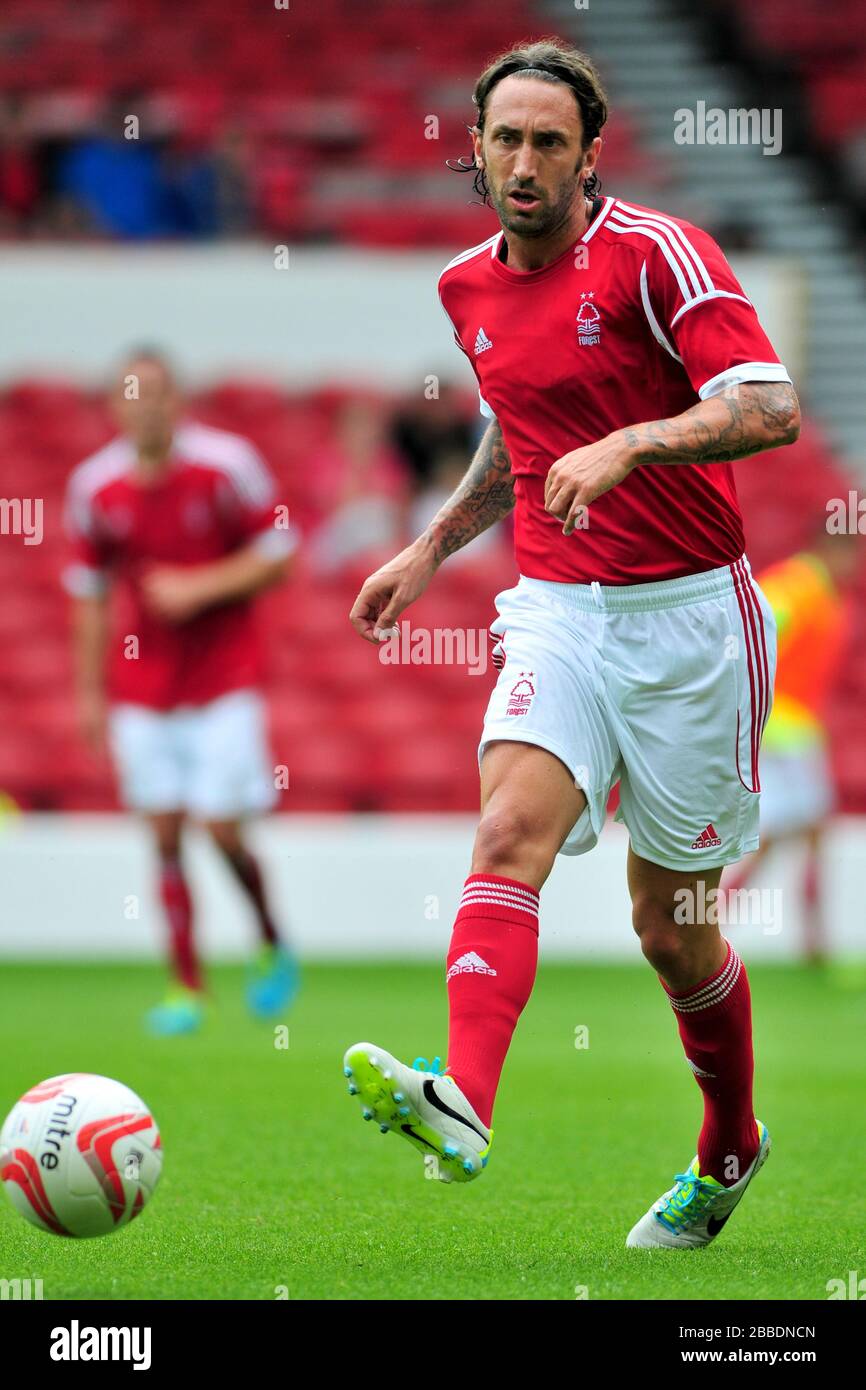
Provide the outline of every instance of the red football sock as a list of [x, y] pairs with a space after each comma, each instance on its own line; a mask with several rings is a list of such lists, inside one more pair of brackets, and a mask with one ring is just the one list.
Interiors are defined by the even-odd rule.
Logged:
[[160, 893], [169, 926], [170, 951], [174, 973], [179, 982], [188, 988], [199, 991], [202, 987], [201, 974], [193, 937], [192, 902], [180, 862], [176, 857], [163, 857], [160, 861]]
[[704, 1096], [704, 1120], [698, 1142], [700, 1174], [711, 1175], [728, 1187], [743, 1175], [758, 1151], [758, 1131], [752, 1107], [753, 1062], [750, 991], [745, 967], [729, 942], [725, 963], [716, 973], [685, 992], [673, 992], [661, 981], [676, 1014], [679, 1032], [688, 1061]]
[[245, 848], [240, 855], [230, 854], [226, 856], [229, 863], [250, 900], [254, 909], [261, 934], [265, 942], [272, 945], [278, 942], [278, 933], [269, 911], [260, 869], [256, 860]]
[[525, 884], [493, 874], [471, 874], [467, 880], [451, 938], [446, 975], [450, 1011], [448, 1069], [484, 1124], [490, 1126], [495, 1095], [505, 1058], [517, 1021], [530, 995], [537, 969], [539, 893]]

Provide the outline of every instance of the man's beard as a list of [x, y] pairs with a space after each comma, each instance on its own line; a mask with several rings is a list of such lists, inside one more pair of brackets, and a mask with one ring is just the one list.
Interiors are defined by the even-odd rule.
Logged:
[[543, 200], [539, 208], [528, 214], [520, 214], [508, 200], [508, 193], [522, 190], [509, 188], [507, 193], [501, 194], [489, 186], [491, 201], [504, 229], [527, 238], [542, 238], [556, 231], [564, 224], [582, 189], [582, 183], [578, 181], [573, 185], [560, 188], [555, 202], [551, 204]]

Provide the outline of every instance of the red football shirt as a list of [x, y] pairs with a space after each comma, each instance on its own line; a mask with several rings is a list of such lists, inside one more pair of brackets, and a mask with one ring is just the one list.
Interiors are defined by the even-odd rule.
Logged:
[[515, 547], [519, 571], [526, 576], [562, 582], [629, 584], [670, 579], [728, 564], [744, 553], [743, 527], [730, 463], [643, 465], [589, 506], [587, 525], [564, 537], [561, 522], [544, 510], [544, 487], [549, 468], [561, 456], [621, 428], [678, 414], [732, 384], [753, 381], [790, 381], [721, 250], [708, 234], [680, 219], [607, 196], [579, 242], [540, 270], [519, 273], [503, 262], [503, 232], [452, 260], [440, 277], [439, 294], [457, 342], [470, 361], [479, 383], [482, 413], [498, 420], [511, 458], [515, 489]]
[[275, 526], [275, 494], [272, 479], [254, 448], [240, 437], [190, 422], [176, 431], [167, 472], [152, 485], [137, 475], [135, 448], [124, 437], [115, 440], [73, 470], [67, 486], [66, 523], [75, 553], [63, 579], [68, 591], [79, 596], [100, 594], [115, 580], [120, 593], [120, 623], [111, 640], [107, 677], [110, 699], [162, 709], [202, 704], [226, 692], [255, 685], [260, 679], [260, 651], [250, 599], [214, 606], [180, 625], [162, 621], [144, 604], [139, 579], [156, 565], [196, 565], [215, 561], [252, 542], [271, 554], [289, 553], [294, 546], [294, 534]]

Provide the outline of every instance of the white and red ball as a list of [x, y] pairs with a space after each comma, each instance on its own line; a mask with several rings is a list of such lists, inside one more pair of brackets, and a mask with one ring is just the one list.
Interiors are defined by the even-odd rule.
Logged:
[[160, 1176], [162, 1161], [161, 1141], [157, 1125], [143, 1101], [126, 1085], [106, 1077], [83, 1072], [49, 1078], [22, 1095], [0, 1129], [0, 1177], [13, 1204], [24, 1218], [42, 1230], [64, 1236], [87, 1237], [109, 1234], [132, 1221], [150, 1199]]

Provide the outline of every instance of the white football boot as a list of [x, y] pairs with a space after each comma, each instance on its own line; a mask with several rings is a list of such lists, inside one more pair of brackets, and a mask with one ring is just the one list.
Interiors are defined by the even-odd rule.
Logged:
[[743, 1177], [727, 1188], [710, 1176], [700, 1177], [697, 1155], [686, 1172], [675, 1175], [675, 1185], [657, 1201], [632, 1229], [626, 1241], [626, 1247], [649, 1248], [663, 1247], [683, 1249], [705, 1247], [717, 1236], [741, 1199], [749, 1183], [765, 1162], [770, 1150], [770, 1136], [765, 1126], [758, 1120], [759, 1146], [757, 1154]]
[[391, 1131], [404, 1137], [424, 1155], [425, 1176], [445, 1182], [473, 1180], [486, 1168], [493, 1132], [484, 1125], [453, 1079], [437, 1070], [438, 1058], [429, 1070], [425, 1059], [417, 1058], [413, 1068], [405, 1065], [383, 1049], [364, 1041], [348, 1048], [344, 1058], [344, 1074], [348, 1079], [349, 1094], [359, 1097], [364, 1120], [377, 1121], [381, 1133]]

